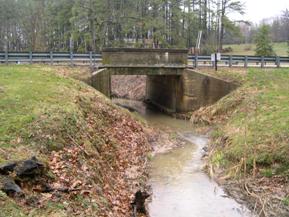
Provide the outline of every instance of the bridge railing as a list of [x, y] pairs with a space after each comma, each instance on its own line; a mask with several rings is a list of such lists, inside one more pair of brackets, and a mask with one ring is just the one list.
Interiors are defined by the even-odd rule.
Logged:
[[[20, 64], [35, 63], [62, 64], [81, 65], [88, 65], [92, 66], [101, 64], [102, 58], [101, 54], [91, 53], [81, 53], [59, 52], [0, 52], [0, 64], [16, 63]], [[219, 66], [235, 67], [289, 67], [289, 57], [285, 57], [273, 56], [269, 57], [255, 56], [231, 55], [222, 55], [221, 60], [217, 62]], [[197, 56], [189, 55], [188, 58], [188, 63], [189, 67], [213, 66], [214, 64], [211, 60], [211, 56], [205, 56], [201, 55]]]

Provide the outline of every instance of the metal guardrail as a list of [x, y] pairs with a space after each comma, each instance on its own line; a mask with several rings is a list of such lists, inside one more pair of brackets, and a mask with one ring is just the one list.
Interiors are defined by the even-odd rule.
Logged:
[[[271, 56], [266, 57], [262, 56], [254, 56], [232, 55], [222, 55], [220, 61], [218, 61], [218, 65], [220, 66], [237, 67], [262, 67], [260, 68], [269, 67], [289, 67], [289, 57]], [[189, 65], [193, 65], [195, 67], [201, 66], [214, 65], [214, 62], [211, 61], [211, 56], [189, 56], [188, 58], [189, 62]]]
[[[0, 64], [16, 63], [20, 64], [31, 63], [39, 63], [60, 64], [62, 63], [74, 65], [88, 65], [92, 66], [101, 64], [102, 58], [101, 54], [89, 53], [80, 53], [58, 52], [0, 52]], [[274, 56], [270, 57], [254, 56], [230, 55], [222, 55], [221, 60], [222, 61], [218, 61], [218, 66], [237, 67], [289, 67], [289, 57], [284, 57]], [[215, 64], [211, 60], [211, 56], [196, 56], [188, 55], [188, 61], [189, 67], [211, 66]]]
[[20, 64], [25, 63], [48, 63], [53, 64], [66, 63], [74, 65], [75, 64], [82, 64], [86, 65], [89, 64], [91, 65], [100, 63], [102, 59], [101, 58], [101, 54], [96, 54], [91, 52], [89, 53], [80, 53], [58, 52], [6, 52], [0, 52], [0, 64], [3, 63], [16, 63]]

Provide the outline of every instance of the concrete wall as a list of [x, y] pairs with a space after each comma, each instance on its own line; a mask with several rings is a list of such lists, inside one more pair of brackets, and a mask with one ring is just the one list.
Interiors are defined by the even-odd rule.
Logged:
[[193, 111], [200, 108], [204, 106], [211, 105], [238, 87], [234, 84], [215, 77], [193, 71], [193, 70], [186, 69], [183, 75], [182, 74], [181, 85], [182, 89], [178, 100], [177, 107], [177, 111], [182, 112]]
[[100, 92], [104, 94], [105, 95], [110, 98], [111, 96], [111, 78], [109, 70], [105, 69], [102, 69], [97, 71], [92, 74], [92, 86]]
[[108, 68], [108, 71], [109, 69], [111, 75], [182, 75], [183, 73], [184, 68], [175, 68], [157, 67], [116, 67], [112, 68]]
[[147, 82], [146, 99], [150, 100], [152, 103], [169, 112], [186, 112], [195, 110], [203, 106], [210, 105], [217, 101], [237, 87], [232, 84], [217, 78], [190, 70], [185, 68], [187, 61], [187, 50], [175, 49], [145, 49], [123, 48], [110, 48], [103, 50], [102, 54], [103, 58], [103, 63], [106, 68], [93, 73], [92, 80], [92, 85], [98, 90], [110, 98], [111, 94], [111, 75], [148, 75]]
[[162, 65], [162, 64], [167, 66], [172, 65], [176, 66], [177, 65], [182, 66], [187, 64], [187, 55], [188, 51], [183, 49], [146, 49], [124, 48], [107, 48], [102, 51], [102, 63], [105, 65], [121, 66], [126, 65], [130, 65], [134, 66], [143, 65], [151, 66], [156, 65]]
[[146, 94], [146, 100], [155, 105], [166, 112], [173, 113], [177, 112], [177, 105], [179, 97], [180, 88], [181, 80], [181, 76], [179, 75], [149, 75], [148, 77], [147, 75]]
[[[192, 70], [187, 69], [183, 71], [182, 75], [147, 75], [146, 94], [146, 99], [163, 110], [169, 113], [194, 111], [203, 106], [211, 105], [236, 88], [237, 86], [229, 82], [204, 74], [196, 72]], [[111, 97], [111, 70], [103, 69], [93, 73], [92, 79], [92, 86], [108, 97]]]
[[236, 88], [236, 85], [217, 78], [190, 70], [186, 69], [181, 76], [176, 75], [162, 76], [148, 76], [147, 81], [147, 87], [146, 98], [151, 102], [167, 112], [187, 112], [196, 110], [203, 106], [211, 105], [229, 93]]

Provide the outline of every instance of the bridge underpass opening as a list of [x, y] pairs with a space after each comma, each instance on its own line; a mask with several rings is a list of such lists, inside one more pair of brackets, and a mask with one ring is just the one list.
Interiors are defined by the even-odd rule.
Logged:
[[132, 100], [143, 101], [145, 100], [146, 90], [146, 82], [147, 76], [145, 75], [112, 75], [111, 78], [111, 98], [117, 98], [128, 99]]
[[141, 75], [146, 76], [146, 86], [145, 97], [149, 102], [170, 113], [192, 111], [207, 105], [212, 104], [236, 88], [236, 85], [218, 78], [191, 70], [186, 68], [187, 58], [187, 50], [165, 49], [130, 49], [118, 48], [116, 49], [107, 49], [103, 51], [103, 64], [100, 70], [93, 73], [92, 79], [92, 83], [94, 87], [105, 95], [111, 98], [112, 76], [119, 75], [125, 76], [126, 75]]
[[121, 98], [142, 101], [152, 104], [161, 110], [168, 112], [177, 112], [177, 108], [178, 104], [177, 100], [180, 99], [180, 85], [181, 75], [111, 75], [111, 98]]

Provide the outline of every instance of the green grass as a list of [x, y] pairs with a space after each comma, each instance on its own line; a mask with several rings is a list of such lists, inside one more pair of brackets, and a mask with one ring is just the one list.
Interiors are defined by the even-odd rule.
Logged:
[[[83, 142], [81, 139], [85, 140], [85, 136], [80, 129], [87, 127], [84, 116], [85, 103], [82, 105], [76, 100], [80, 98], [88, 101], [94, 97], [99, 97], [100, 103], [105, 102], [104, 98], [83, 83], [60, 75], [59, 70], [65, 70], [67, 69], [44, 66], [36, 66], [11, 65], [7, 66], [0, 66], [0, 164], [4, 162], [24, 159], [32, 156], [36, 156], [46, 163], [50, 157], [51, 150], [58, 150], [69, 144], [70, 138], [79, 143]], [[0, 192], [0, 201], [1, 211], [0, 216], [26, 216], [25, 208], [7, 197]], [[54, 216], [66, 216], [62, 209], [62, 203], [51, 203], [42, 209], [29, 210], [29, 216], [46, 216], [51, 214]], [[99, 117], [100, 123], [104, 117]]]
[[[83, 198], [74, 199], [74, 193], [61, 195], [56, 201], [42, 201], [42, 195], [35, 192], [28, 185], [25, 189], [25, 199], [15, 200], [9, 198], [0, 190], [0, 205], [1, 209], [0, 216], [76, 216], [79, 212], [88, 213], [87, 216], [99, 216], [99, 212], [106, 213], [111, 205], [110, 197], [103, 193], [107, 190], [113, 194], [119, 194], [113, 189], [122, 188], [125, 182], [120, 166], [129, 168], [131, 161], [138, 165], [146, 154], [145, 147], [149, 147], [141, 124], [133, 119], [129, 113], [122, 111], [109, 100], [93, 88], [80, 81], [68, 77], [77, 77], [81, 76], [83, 81], [89, 80], [89, 74], [86, 69], [62, 67], [53, 67], [42, 65], [11, 65], [7, 66], [1, 65], [0, 70], [0, 164], [8, 162], [26, 159], [35, 156], [50, 167], [45, 177], [45, 182], [69, 186], [78, 181], [93, 189], [102, 189], [96, 191], [92, 190], [89, 195], [83, 194]], [[40, 208], [24, 203], [32, 197], [40, 200], [42, 204]], [[65, 163], [60, 175], [58, 174], [59, 168], [55, 168], [54, 164]], [[137, 146], [132, 147], [130, 138], [142, 145], [142, 150]], [[64, 176], [70, 177], [68, 185], [62, 181]], [[108, 177], [113, 177], [121, 182], [110, 182]], [[51, 158], [55, 159], [59, 157], [57, 163], [52, 163]], [[130, 163], [122, 164], [122, 159], [126, 159]], [[76, 163], [71, 162], [72, 157]], [[82, 71], [86, 73], [83, 77]], [[136, 154], [131, 155], [130, 151]], [[51, 152], [55, 150], [60, 152]]]
[[289, 206], [289, 197], [285, 197], [285, 199], [284, 197], [282, 201], [285, 206]]
[[[228, 53], [224, 53], [224, 54], [229, 55], [255, 55], [255, 48], [256, 48], [255, 44], [232, 44], [228, 45], [224, 45], [224, 48], [230, 47], [234, 50], [233, 51]], [[280, 43], [273, 43], [273, 48], [277, 56], [288, 56], [288, 46], [286, 42], [282, 42]]]
[[[72, 80], [56, 75], [51, 68], [36, 66], [1, 66], [0, 71], [0, 148], [7, 150], [21, 145], [25, 148], [35, 145], [44, 145], [42, 144], [34, 144], [37, 140], [29, 139], [32, 137], [36, 137], [34, 133], [38, 128], [38, 124], [47, 123], [51, 129], [55, 127], [55, 131], [63, 129], [64, 126], [59, 126], [58, 123], [60, 123], [59, 119], [65, 119], [69, 122], [77, 112], [77, 107], [75, 103], [73, 103], [73, 97], [77, 90], [76, 83]], [[13, 154], [17, 152], [10, 153], [5, 156], [1, 155], [2, 151], [0, 154], [0, 164], [3, 158], [8, 159], [13, 158]], [[48, 133], [44, 136], [55, 136], [50, 132]], [[46, 132], [42, 131], [41, 133], [43, 137]], [[43, 118], [46, 116], [50, 118]]]
[[[82, 118], [77, 103], [74, 103], [75, 97], [79, 89], [83, 87], [83, 84], [56, 74], [55, 68], [43, 66], [25, 66], [11, 65], [9, 66], [0, 66], [0, 163], [28, 158], [34, 155], [44, 161], [48, 160], [49, 155], [47, 151], [53, 148], [61, 148], [66, 144], [64, 135], [71, 131], [74, 131], [72, 135], [76, 134], [77, 128], [74, 122]], [[24, 208], [6, 196], [0, 190], [0, 201], [1, 211], [0, 216], [28, 216]], [[54, 216], [64, 216], [60, 206], [51, 206], [48, 204], [46, 208], [41, 210], [37, 209], [29, 211], [29, 216], [46, 216], [54, 213], [58, 213]]]
[[[268, 69], [264, 70], [250, 68], [244, 79], [243, 84], [239, 89], [221, 100], [210, 108], [216, 116], [221, 116], [230, 110], [228, 119], [220, 125], [213, 134], [215, 139], [224, 138], [228, 138], [225, 144], [220, 144], [212, 158], [212, 163], [219, 163], [221, 155], [222, 161], [228, 163], [227, 167], [233, 167], [245, 161], [249, 173], [255, 164], [260, 170], [261, 175], [266, 176], [271, 176], [275, 174], [279, 174], [289, 176], [289, 88], [289, 69]], [[236, 104], [236, 106], [231, 106], [232, 102]]]

